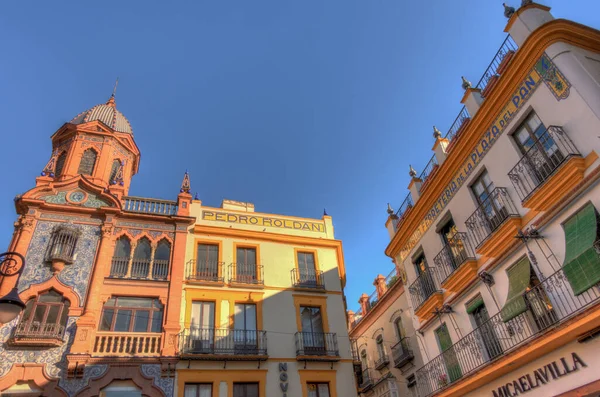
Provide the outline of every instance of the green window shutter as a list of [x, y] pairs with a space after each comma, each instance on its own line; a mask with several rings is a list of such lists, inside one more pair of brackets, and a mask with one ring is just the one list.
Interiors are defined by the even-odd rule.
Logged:
[[583, 208], [563, 225], [566, 243], [566, 251], [564, 264], [562, 269], [576, 296], [584, 292], [599, 282], [600, 282], [600, 258], [595, 249], [594, 244], [597, 239], [597, 214], [594, 206], [590, 203]]
[[467, 304], [467, 313], [470, 314], [472, 313], [480, 307], [484, 305], [483, 297], [479, 296], [477, 297]]
[[504, 322], [506, 322], [514, 318], [527, 310], [526, 303], [523, 294], [529, 285], [531, 274], [529, 258], [525, 257], [508, 270], [509, 284], [509, 289], [507, 299], [505, 304], [501, 311], [501, 316]]

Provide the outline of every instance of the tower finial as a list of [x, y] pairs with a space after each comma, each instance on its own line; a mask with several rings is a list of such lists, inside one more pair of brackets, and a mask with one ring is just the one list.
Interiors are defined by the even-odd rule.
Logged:
[[113, 91], [109, 99], [106, 104], [110, 106], [115, 107], [115, 97], [119, 79], [117, 78], [113, 88]]
[[508, 6], [506, 3], [503, 3], [504, 9], [504, 16], [509, 19], [511, 18], [515, 11], [515, 8], [513, 7]]
[[191, 189], [190, 181], [188, 172], [186, 169], [184, 176], [181, 186], [180, 191], [180, 193], [189, 193]]
[[393, 215], [394, 213], [394, 211], [389, 202], [387, 205], [387, 212], [389, 215]]
[[328, 214], [325, 208], [324, 207], [323, 216], [328, 216]]
[[434, 138], [438, 139], [439, 138], [442, 136], [441, 132], [438, 130], [436, 126], [433, 126], [434, 133], [433, 134]]
[[409, 165], [409, 176], [413, 178], [417, 176], [417, 173], [412, 166], [413, 165]]
[[472, 87], [472, 86], [471, 82], [467, 80], [464, 76], [461, 76], [462, 80], [462, 87], [465, 91], [466, 90]]
[[194, 198], [194, 200], [199, 200], [198, 192], [196, 192]]
[[111, 96], [114, 98], [116, 94], [117, 87], [118, 85], [119, 79], [117, 76], [117, 78], [114, 85], [113, 91]]

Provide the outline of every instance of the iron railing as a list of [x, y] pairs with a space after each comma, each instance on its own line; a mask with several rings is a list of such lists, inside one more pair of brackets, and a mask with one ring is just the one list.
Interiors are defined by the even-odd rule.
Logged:
[[191, 281], [214, 282], [223, 282], [224, 280], [222, 273], [222, 267], [225, 262], [203, 261], [191, 260], [187, 262], [186, 271], [186, 279]]
[[50, 339], [62, 339], [64, 334], [65, 328], [63, 325], [55, 323], [49, 323], [34, 321], [30, 322], [22, 322], [18, 323], [13, 332], [13, 338], [18, 338]]
[[436, 158], [435, 153], [428, 162], [426, 166], [424, 168], [419, 177], [423, 183], [425, 183], [427, 179], [438, 165], [437, 156]]
[[418, 275], [417, 279], [409, 286], [409, 290], [414, 311], [416, 310], [431, 296], [436, 292], [440, 292], [440, 288], [432, 268], [427, 267], [426, 271]]
[[381, 354], [377, 360], [375, 360], [374, 366], [375, 364], [375, 369], [380, 370], [386, 367], [390, 362], [389, 356], [386, 354]]
[[465, 222], [471, 240], [477, 248], [499, 227], [508, 219], [512, 217], [518, 217], [519, 214], [505, 187], [496, 187]]
[[166, 280], [168, 276], [169, 270], [169, 260], [164, 260], [154, 259], [152, 263], [152, 279], [157, 280]]
[[445, 387], [477, 371], [482, 367], [522, 346], [529, 344], [531, 340], [562, 324], [567, 320], [581, 313], [586, 309], [600, 302], [600, 290], [598, 286], [594, 286], [576, 296], [564, 272], [562, 268], [536, 286], [523, 293], [527, 310], [506, 322], [502, 319], [502, 311], [496, 314], [473, 331], [416, 371], [419, 396], [425, 397], [434, 394]]
[[483, 91], [484, 91], [490, 80], [495, 76], [499, 76], [500, 73], [498, 69], [504, 59], [507, 55], [510, 56], [517, 51], [518, 47], [510, 35], [507, 36], [494, 57], [478, 83], [475, 87]]
[[354, 312], [354, 318], [352, 322], [351, 323], [351, 329], [358, 325], [363, 318], [364, 316], [362, 312], [362, 307], [355, 311]]
[[358, 350], [358, 339], [354, 338], [350, 338], [351, 350], [351, 356], [352, 354], [353, 361], [358, 362], [360, 361], [360, 358]]
[[111, 267], [110, 276], [113, 277], [123, 278], [127, 276], [130, 257], [113, 257]]
[[374, 378], [371, 368], [366, 368], [368, 369], [363, 369], [362, 374], [362, 379], [359, 380], [359, 388], [363, 391], [365, 391], [374, 385], [375, 381], [375, 376]]
[[131, 259], [127, 257], [113, 257], [111, 263], [110, 278], [117, 278], [145, 279], [160, 280], [167, 280], [169, 272], [170, 261], [156, 259], [153, 261], [149, 259], [141, 259], [135, 258]]
[[461, 232], [456, 232], [452, 237], [448, 238], [448, 241], [434, 259], [434, 263], [438, 274], [438, 279], [442, 283], [460, 267], [466, 260], [475, 260], [475, 254], [472, 246], [470, 243], [467, 233]]
[[389, 275], [385, 278], [386, 288], [389, 289], [399, 280], [399, 277], [395, 268], [388, 274]]
[[337, 335], [334, 333], [297, 332], [295, 335], [296, 353], [297, 356], [317, 356], [335, 358], [339, 358], [340, 354], [339, 353]]
[[267, 356], [267, 336], [266, 331], [258, 330], [244, 330], [224, 328], [208, 328], [192, 327], [183, 331], [180, 335], [180, 354], [185, 355], [204, 355], [208, 354], [217, 355], [226, 355]]
[[291, 270], [291, 277], [293, 286], [299, 288], [324, 289], [325, 287], [323, 277], [323, 271], [300, 269], [295, 268]]
[[46, 252], [45, 259], [47, 261], [52, 261], [59, 260], [68, 263], [72, 263], [75, 258], [75, 251], [78, 239], [81, 234], [81, 231], [75, 227], [59, 225], [52, 231], [51, 239]]
[[367, 311], [365, 314], [365, 315], [369, 312], [377, 305], [379, 300], [378, 296], [377, 291], [374, 291], [369, 297], [367, 303]]
[[408, 194], [398, 209], [395, 214], [397, 218], [397, 219], [394, 220], [394, 230], [397, 231], [399, 225], [404, 218], [405, 213], [414, 206], [411, 193], [409, 192]]
[[123, 197], [123, 211], [162, 215], [176, 215], [178, 209], [177, 202], [173, 201], [153, 199], [148, 198], [134, 197]]
[[521, 200], [525, 200], [540, 186], [567, 160], [573, 156], [579, 156], [581, 155], [562, 127], [556, 126], [549, 126], [534, 142], [508, 174], [511, 181]]
[[450, 142], [459, 134], [464, 124], [470, 120], [470, 115], [466, 107], [464, 105], [457, 117], [451, 126], [447, 133], [445, 137]]
[[151, 261], [150, 259], [133, 258], [131, 262], [131, 273], [130, 271], [131, 278], [140, 278], [144, 279], [149, 277], [149, 272]]
[[229, 267], [229, 282], [238, 284], [259, 285], [264, 285], [263, 266], [256, 264], [232, 263]]
[[394, 361], [394, 365], [396, 368], [400, 368], [412, 361], [414, 359], [414, 355], [412, 349], [410, 348], [409, 337], [403, 338], [397, 343], [392, 347], [392, 356]]

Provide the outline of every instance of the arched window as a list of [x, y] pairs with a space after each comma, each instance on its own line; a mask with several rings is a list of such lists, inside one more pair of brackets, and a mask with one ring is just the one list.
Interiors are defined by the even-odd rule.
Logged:
[[55, 172], [55, 176], [57, 177], [62, 175], [63, 170], [66, 159], [67, 154], [64, 150], [58, 157], [56, 161]]
[[380, 359], [384, 357], [385, 355], [385, 348], [383, 343], [383, 339], [382, 335], [378, 335], [376, 339], [376, 342], [378, 354]]
[[75, 251], [78, 239], [80, 235], [80, 230], [73, 227], [60, 225], [54, 229], [46, 253], [46, 261], [52, 261], [59, 260], [68, 263], [72, 263], [75, 259]]
[[166, 279], [168, 275], [170, 258], [171, 250], [171, 245], [169, 241], [165, 239], [159, 240], [159, 242], [155, 251], [154, 258], [152, 276], [153, 279]]
[[150, 261], [151, 262], [152, 249], [151, 244], [148, 238], [144, 237], [138, 241], [134, 251], [133, 262], [132, 260], [131, 276], [137, 278], [149, 278]]
[[121, 236], [116, 242], [112, 263], [110, 277], [123, 277], [127, 275], [127, 273], [131, 251], [131, 244], [129, 238], [125, 236]]
[[52, 289], [28, 301], [20, 321], [15, 330], [14, 338], [33, 338], [62, 339], [67, 321], [68, 311], [70, 304], [64, 297], [55, 290]]
[[92, 175], [95, 165], [97, 157], [97, 152], [90, 148], [90, 149], [85, 150], [82, 156], [79, 167], [78, 173], [84, 175]]
[[112, 164], [109, 179], [109, 183], [112, 184], [114, 183], [118, 172], [121, 165], [121, 161], [117, 159], [115, 159]]
[[360, 359], [363, 371], [367, 369], [368, 369], [368, 362], [367, 353], [365, 349], [362, 349], [360, 355]]

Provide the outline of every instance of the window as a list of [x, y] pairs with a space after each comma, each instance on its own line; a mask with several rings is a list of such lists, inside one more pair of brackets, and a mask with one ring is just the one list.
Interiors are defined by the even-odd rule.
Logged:
[[62, 337], [67, 320], [68, 312], [70, 306], [69, 301], [65, 300], [63, 296], [56, 291], [52, 289], [39, 295], [35, 298], [28, 301], [25, 309], [18, 325], [15, 331], [15, 336], [20, 337], [25, 337], [29, 336], [38, 338], [42, 337], [55, 338]]
[[479, 336], [484, 346], [485, 351], [489, 359], [492, 359], [502, 354], [502, 347], [497, 337], [494, 325], [489, 322], [489, 314], [481, 296], [480, 295], [467, 304], [467, 313], [469, 313], [478, 331]]
[[197, 249], [196, 274], [198, 278], [210, 280], [214, 281], [218, 281], [219, 277], [219, 244], [198, 244]]
[[131, 244], [129, 239], [125, 236], [122, 236], [117, 239], [113, 256], [112, 261], [110, 277], [125, 277], [128, 272], [129, 261], [131, 254]]
[[[524, 154], [532, 147], [533, 147], [546, 130], [546, 128], [534, 111], [532, 112], [518, 128], [513, 136], [521, 152]], [[553, 143], [548, 142], [549, 146], [547, 147], [552, 147]], [[537, 144], [541, 144], [538, 141]]]
[[[456, 225], [452, 218], [450, 218], [439, 231], [441, 237], [445, 247], [445, 254], [444, 258], [447, 260], [442, 259], [440, 263], [436, 263], [437, 266], [445, 265], [451, 268], [449, 269], [444, 269], [447, 273], [448, 270], [453, 271], [467, 259], [467, 253], [465, 247], [465, 243], [458, 232]], [[443, 277], [447, 277], [449, 274], [443, 274]]]
[[499, 199], [498, 194], [494, 192], [495, 187], [489, 176], [488, 172], [485, 170], [474, 182], [471, 186], [471, 188], [475, 195], [477, 201], [484, 212], [489, 224], [483, 226], [490, 232], [502, 223], [508, 216], [508, 211], [504, 206], [503, 202]]
[[307, 386], [308, 393], [308, 397], [328, 397], [330, 396], [329, 391], [329, 384], [327, 383], [308, 383]]
[[93, 173], [97, 157], [97, 152], [92, 149], [88, 149], [84, 151], [81, 159], [78, 171], [78, 174], [87, 175], [92, 175]]
[[378, 352], [379, 358], [381, 358], [385, 357], [386, 353], [385, 352], [385, 348], [383, 343], [383, 339], [382, 335], [378, 335], [376, 339], [377, 350]]
[[320, 280], [317, 279], [316, 265], [314, 253], [310, 252], [298, 252], [297, 255], [298, 275], [295, 281], [298, 284], [304, 286], [317, 286]]
[[366, 350], [362, 349], [360, 354], [360, 358], [362, 369], [365, 370], [368, 368], [368, 359]]
[[233, 397], [259, 397], [259, 387], [258, 383], [234, 383], [233, 392]]
[[131, 276], [137, 278], [147, 278], [149, 274], [149, 268], [151, 259], [152, 249], [150, 241], [146, 237], [142, 237], [137, 243], [134, 252], [132, 263]]
[[115, 179], [119, 170], [121, 164], [120, 160], [116, 159], [114, 159], [112, 164], [109, 179], [109, 183], [113, 184], [116, 182]]
[[202, 353], [212, 353], [214, 345], [215, 325], [215, 302], [195, 301], [192, 304], [192, 314], [190, 332], [190, 347], [193, 352]]
[[486, 202], [494, 189], [494, 185], [489, 176], [487, 170], [484, 170], [478, 178], [472, 183], [471, 188], [474, 193], [476, 197], [477, 201], [480, 205]]
[[306, 354], [317, 353], [325, 349], [325, 345], [321, 312], [320, 307], [309, 307], [301, 306], [300, 309], [302, 332], [302, 341]]
[[404, 330], [402, 325], [402, 321], [400, 317], [398, 317], [394, 322], [394, 326], [398, 339], [400, 340], [404, 338]]
[[[435, 330], [435, 333], [442, 356], [451, 382], [452, 382], [462, 377], [462, 372], [449, 332], [445, 323]], [[448, 379], [446, 378], [446, 374], [443, 373], [438, 380], [441, 383], [448, 383]]]
[[241, 282], [252, 282], [257, 280], [256, 264], [256, 248], [238, 247], [236, 250], [236, 281]]
[[58, 157], [56, 161], [55, 170], [55, 175], [56, 177], [61, 176], [63, 171], [66, 159], [67, 153], [63, 151]]
[[163, 306], [158, 299], [130, 297], [113, 297], [106, 302], [104, 306], [100, 326], [100, 331], [127, 332], [152, 332], [157, 333], [162, 331]]
[[212, 384], [185, 384], [184, 391], [184, 397], [212, 397]]
[[165, 239], [161, 239], [158, 243], [154, 254], [152, 270], [152, 279], [159, 279], [163, 280], [167, 279], [169, 271], [169, 267], [171, 252], [171, 243]]
[[47, 261], [61, 260], [67, 263], [72, 263], [75, 259], [75, 251], [77, 242], [80, 235], [80, 230], [73, 227], [65, 226], [60, 225], [53, 230], [50, 242], [47, 249], [46, 256]]
[[244, 303], [236, 303], [234, 310], [234, 343], [236, 352], [242, 353], [245, 352], [248, 354], [254, 353], [257, 347], [257, 336], [256, 305]]

